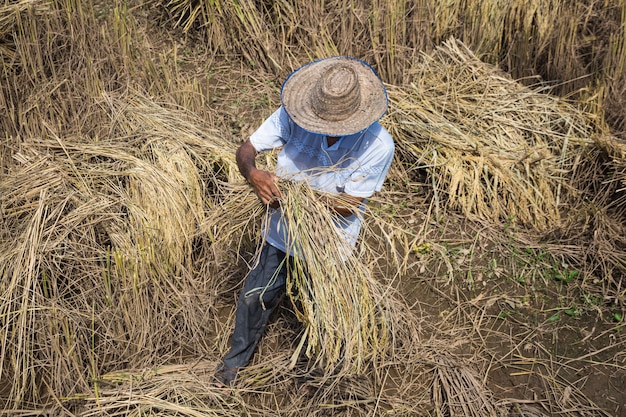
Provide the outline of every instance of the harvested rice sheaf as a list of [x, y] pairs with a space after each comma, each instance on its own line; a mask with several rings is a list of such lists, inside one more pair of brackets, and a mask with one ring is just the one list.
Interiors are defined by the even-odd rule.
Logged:
[[[363, 242], [381, 240], [366, 223], [382, 223], [381, 219], [358, 212], [363, 225], [359, 242], [353, 247], [335, 224], [342, 219], [327, 202], [330, 197], [340, 206], [350, 206], [340, 195], [324, 195], [313, 189], [304, 181], [279, 181], [282, 197], [279, 208], [286, 226], [286, 243], [293, 256], [289, 258], [287, 284], [287, 294], [291, 300], [298, 318], [304, 324], [304, 334], [292, 356], [292, 365], [304, 354], [315, 362], [318, 367], [330, 371], [360, 372], [384, 356], [396, 336], [394, 323], [411, 316], [394, 311], [403, 304], [394, 299], [392, 288], [374, 276], [371, 260], [377, 257], [372, 248]], [[255, 228], [258, 240], [262, 235], [258, 225], [262, 224], [267, 212], [250, 187], [240, 183], [224, 184], [230, 191], [203, 225], [205, 229], [212, 230], [218, 244], [238, 247], [240, 236], [249, 233], [248, 228]]]
[[[367, 362], [386, 350], [392, 320], [383, 301], [381, 283], [373, 279], [369, 269], [336, 225], [341, 219], [317, 192], [308, 187], [306, 183], [286, 181], [283, 186], [285, 190], [281, 206], [282, 215], [288, 225], [288, 245], [295, 257], [288, 278], [288, 294], [299, 308], [297, 313], [306, 327], [307, 357], [315, 354], [328, 370], [340, 365], [344, 369], [359, 371]], [[341, 205], [347, 206], [347, 203], [339, 201]], [[340, 200], [338, 196], [331, 197]]]
[[496, 67], [482, 62], [460, 41], [450, 40], [429, 55], [425, 55], [412, 77], [412, 82], [403, 87], [390, 87], [390, 111], [385, 122], [396, 141], [398, 153], [407, 166], [428, 171], [437, 197], [449, 208], [458, 210], [471, 218], [498, 221], [514, 221], [541, 230], [558, 221], [560, 207], [567, 197], [568, 182], [586, 156], [585, 151], [592, 144], [593, 127], [589, 117], [571, 103], [548, 94], [541, 87], [529, 88], [512, 79]]
[[[279, 183], [283, 197], [279, 209], [287, 226], [286, 242], [292, 255], [288, 266], [287, 293], [305, 330], [298, 347], [292, 355], [293, 364], [302, 352], [317, 362], [320, 367], [329, 370], [361, 371], [382, 355], [388, 349], [394, 324], [399, 318], [393, 316], [394, 304], [388, 286], [374, 278], [368, 263], [370, 249], [363, 243], [358, 243], [356, 248], [351, 245], [335, 223], [342, 220], [328, 204], [328, 198], [333, 198], [341, 205], [348, 206], [338, 195], [323, 195], [311, 188], [306, 182], [285, 180]], [[246, 228], [257, 227], [267, 213], [251, 188], [239, 183], [226, 184], [233, 192], [218, 205], [212, 216], [203, 225], [204, 229], [213, 231], [216, 241], [221, 245], [238, 245], [240, 237], [246, 233]], [[360, 242], [378, 239], [367, 227], [363, 227]]]
[[97, 102], [111, 113], [110, 138], [96, 138], [74, 134], [62, 135], [51, 127], [47, 136], [25, 138], [16, 148], [12, 164], [0, 182], [0, 209], [3, 219], [0, 230], [3, 242], [13, 243], [0, 245], [0, 291], [3, 301], [0, 306], [0, 327], [12, 342], [3, 344], [0, 350], [3, 358], [0, 380], [9, 382], [10, 396], [5, 403], [30, 402], [44, 386], [59, 397], [90, 387], [88, 379], [118, 361], [140, 367], [152, 360], [157, 349], [174, 352], [194, 335], [200, 335], [206, 323], [206, 311], [212, 304], [210, 287], [219, 280], [206, 280], [204, 274], [210, 268], [225, 270], [217, 255], [207, 262], [202, 259], [211, 243], [198, 234], [198, 226], [210, 211], [212, 192], [219, 193], [216, 177], [227, 177], [235, 158], [221, 137], [188, 114], [134, 95]]

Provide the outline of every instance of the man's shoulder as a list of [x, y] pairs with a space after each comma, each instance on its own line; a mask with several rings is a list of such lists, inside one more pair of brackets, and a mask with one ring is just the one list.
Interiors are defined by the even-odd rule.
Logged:
[[392, 137], [385, 127], [380, 124], [379, 122], [375, 122], [368, 130], [368, 132], [375, 141], [375, 146], [384, 149], [388, 149], [393, 151], [395, 146], [394, 141]]

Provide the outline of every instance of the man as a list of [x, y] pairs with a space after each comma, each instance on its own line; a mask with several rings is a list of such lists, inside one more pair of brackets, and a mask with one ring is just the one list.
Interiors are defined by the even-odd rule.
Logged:
[[[327, 202], [337, 215], [336, 227], [340, 228], [349, 243], [355, 245], [361, 226], [357, 212], [367, 198], [380, 189], [393, 158], [394, 146], [391, 136], [378, 122], [387, 110], [387, 95], [382, 82], [372, 68], [362, 61], [348, 57], [334, 57], [312, 62], [295, 71], [285, 80], [281, 93], [281, 105], [237, 151], [236, 158], [239, 169], [264, 204], [269, 205], [270, 216], [265, 228], [264, 244], [257, 264], [248, 275], [238, 300], [234, 331], [231, 340], [231, 348], [222, 361], [215, 376], [218, 382], [225, 385], [232, 385], [240, 368], [247, 365], [266, 327], [270, 315], [281, 299], [285, 288], [289, 256], [294, 255], [287, 244], [286, 226], [277, 207], [282, 196], [276, 182], [278, 178], [307, 181], [312, 188], [338, 197]], [[254, 161], [258, 153], [282, 146], [274, 173], [257, 169]]]

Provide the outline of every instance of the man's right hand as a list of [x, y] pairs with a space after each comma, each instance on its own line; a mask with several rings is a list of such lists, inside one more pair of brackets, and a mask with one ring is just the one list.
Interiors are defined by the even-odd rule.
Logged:
[[281, 194], [276, 184], [278, 177], [274, 174], [268, 171], [256, 169], [255, 158], [258, 154], [248, 138], [238, 149], [236, 153], [236, 159], [238, 167], [241, 173], [253, 187], [258, 197], [264, 204], [268, 204], [274, 208], [278, 207]]
[[276, 184], [278, 177], [274, 174], [268, 171], [267, 171], [254, 168], [248, 171], [248, 182], [251, 184], [260, 200], [265, 204], [269, 204], [272, 208], [277, 208], [280, 200], [282, 196]]

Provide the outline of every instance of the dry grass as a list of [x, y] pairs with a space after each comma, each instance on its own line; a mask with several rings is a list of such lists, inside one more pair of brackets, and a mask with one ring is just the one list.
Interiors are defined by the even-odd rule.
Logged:
[[[8, 174], [9, 180], [2, 183], [3, 238], [18, 245], [3, 245], [1, 256], [3, 266], [3, 328], [10, 344], [3, 344], [3, 358], [13, 358], [5, 363], [2, 377], [13, 381], [12, 399], [21, 402], [24, 397], [45, 398], [46, 385], [58, 395], [89, 388], [88, 378], [122, 363], [144, 366], [154, 360], [144, 352], [163, 352], [162, 362], [191, 346], [205, 346], [206, 323], [215, 302], [211, 297], [221, 282], [204, 280], [202, 275], [214, 270], [227, 273], [229, 261], [214, 255], [206, 235], [198, 236], [200, 222], [210, 210], [209, 189], [199, 176], [199, 167], [212, 165], [213, 156], [208, 149], [186, 147], [183, 142], [149, 135], [99, 144], [78, 137], [52, 141], [31, 139], [16, 156], [20, 161]], [[75, 375], [70, 382], [64, 375]], [[29, 328], [28, 334], [17, 330]], [[164, 148], [169, 152], [163, 159]]]
[[503, 3], [497, 0], [468, 3], [460, 0], [411, 2], [405, 0], [383, 1], [311, 1], [301, 5], [288, 2], [257, 3], [250, 1], [198, 1], [178, 0], [169, 3], [168, 8], [174, 22], [188, 31], [194, 28], [218, 51], [226, 53], [233, 51], [240, 53], [250, 64], [283, 76], [299, 65], [297, 56], [306, 56], [311, 59], [340, 54], [362, 57], [375, 64], [385, 80], [393, 84], [405, 84], [411, 81], [410, 74], [419, 60], [420, 51], [428, 53], [452, 36], [461, 40], [486, 62], [500, 65], [517, 79], [540, 77], [554, 84], [554, 91], [562, 95], [576, 94], [589, 99], [596, 115], [607, 118], [621, 135], [624, 130], [623, 99], [625, 76], [626, 30], [623, 25], [626, 2], [622, 0], [611, 2], [591, 0], [572, 3], [555, 0], [545, 2], [518, 0]]
[[541, 91], [522, 86], [497, 69], [480, 61], [461, 42], [450, 40], [436, 50], [432, 55], [424, 57], [409, 86], [390, 90], [392, 108], [385, 122], [397, 140], [401, 160], [411, 168], [428, 170], [436, 194], [435, 199], [444, 207], [459, 210], [468, 217], [493, 221], [516, 222], [543, 230], [559, 221], [561, 205], [566, 201], [572, 177], [586, 157], [586, 149], [593, 143], [590, 137], [593, 131], [588, 118], [575, 107]]

